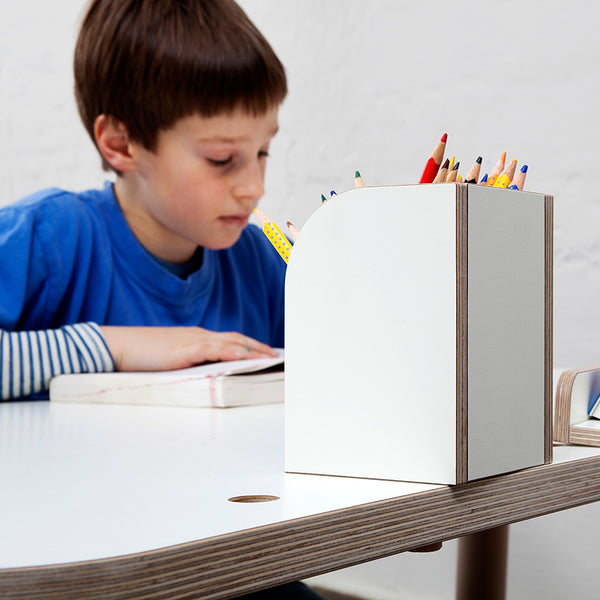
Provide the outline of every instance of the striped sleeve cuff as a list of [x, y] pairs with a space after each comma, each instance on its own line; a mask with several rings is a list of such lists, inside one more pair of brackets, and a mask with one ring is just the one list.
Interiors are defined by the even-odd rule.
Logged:
[[115, 371], [114, 362], [100, 329], [95, 323], [81, 323], [63, 327], [59, 329], [36, 331], [8, 332], [0, 330], [0, 396], [3, 400], [16, 398], [47, 390], [52, 377], [59, 374]]

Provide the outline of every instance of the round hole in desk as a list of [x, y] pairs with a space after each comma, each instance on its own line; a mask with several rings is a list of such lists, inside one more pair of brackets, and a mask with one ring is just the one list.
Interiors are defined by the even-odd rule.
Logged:
[[237, 496], [227, 499], [231, 502], [240, 503], [257, 503], [274, 501], [281, 499], [277, 496], [269, 495], [248, 495], [246, 496]]

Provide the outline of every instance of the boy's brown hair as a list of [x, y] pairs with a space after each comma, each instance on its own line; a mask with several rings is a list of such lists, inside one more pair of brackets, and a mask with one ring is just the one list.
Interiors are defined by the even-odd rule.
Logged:
[[132, 140], [153, 152], [159, 131], [169, 129], [178, 119], [195, 114], [206, 117], [229, 112], [240, 107], [251, 114], [259, 115], [282, 102], [288, 92], [284, 68], [267, 41], [233, 0], [93, 0], [83, 20], [76, 45], [74, 59], [75, 94], [79, 112], [86, 129], [95, 144], [94, 123], [99, 114], [109, 115], [124, 123]]

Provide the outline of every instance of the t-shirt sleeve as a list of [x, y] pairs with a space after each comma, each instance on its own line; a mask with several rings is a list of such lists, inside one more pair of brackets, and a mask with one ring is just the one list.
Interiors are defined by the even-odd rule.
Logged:
[[45, 306], [47, 289], [46, 285], [48, 261], [53, 257], [41, 245], [36, 235], [35, 218], [32, 214], [9, 207], [1, 211], [0, 216], [0, 293], [0, 328], [9, 330], [19, 329], [20, 321], [31, 306], [35, 305], [38, 312]]

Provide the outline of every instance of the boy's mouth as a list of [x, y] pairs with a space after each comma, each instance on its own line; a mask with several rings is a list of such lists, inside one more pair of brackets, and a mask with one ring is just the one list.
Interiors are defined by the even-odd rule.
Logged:
[[241, 214], [239, 215], [226, 215], [219, 217], [219, 220], [226, 225], [237, 227], [243, 227], [248, 224], [249, 215]]

